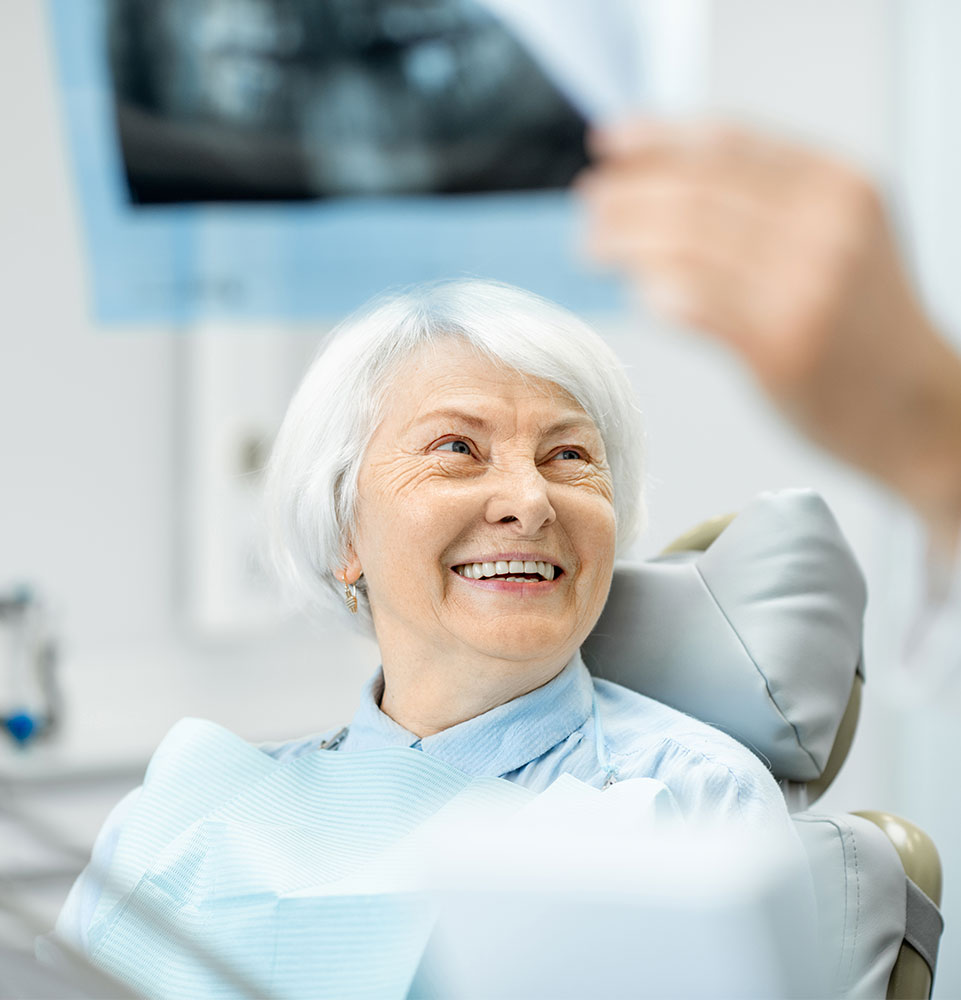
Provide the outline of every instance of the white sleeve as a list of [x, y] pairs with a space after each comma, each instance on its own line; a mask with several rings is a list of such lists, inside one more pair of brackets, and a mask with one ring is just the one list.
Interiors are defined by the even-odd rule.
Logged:
[[93, 848], [90, 861], [75, 882], [70, 891], [58, 917], [54, 933], [56, 937], [64, 940], [75, 948], [85, 953], [87, 949], [89, 929], [103, 888], [103, 876], [109, 869], [122, 828], [142, 789], [138, 786], [123, 797], [111, 811], [100, 830]]

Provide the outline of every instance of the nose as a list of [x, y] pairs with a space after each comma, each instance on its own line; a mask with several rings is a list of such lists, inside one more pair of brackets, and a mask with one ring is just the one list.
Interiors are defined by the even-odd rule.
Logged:
[[486, 507], [486, 518], [489, 523], [507, 523], [513, 525], [515, 534], [526, 536], [536, 536], [542, 529], [556, 520], [556, 514], [548, 494], [548, 483], [533, 464], [527, 467], [502, 472], [497, 476]]

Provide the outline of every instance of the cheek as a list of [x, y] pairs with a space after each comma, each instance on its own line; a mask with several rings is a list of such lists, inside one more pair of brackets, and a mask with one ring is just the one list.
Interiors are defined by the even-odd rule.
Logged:
[[589, 579], [594, 588], [607, 588], [613, 570], [616, 542], [616, 524], [613, 506], [604, 498], [596, 495], [591, 497], [584, 497], [572, 523], [576, 525], [574, 543], [583, 566], [589, 570]]
[[616, 528], [614, 508], [608, 498], [599, 494], [586, 494], [579, 498], [576, 524], [579, 536], [599, 546], [597, 553], [599, 557], [609, 548], [613, 551]]
[[483, 510], [482, 494], [464, 483], [453, 484], [442, 479], [431, 479], [423, 482], [419, 490], [396, 505], [396, 521], [399, 531], [405, 532], [418, 552], [434, 559], [460, 538], [467, 529], [476, 524]]
[[359, 499], [356, 523], [357, 550], [360, 558], [372, 567], [383, 567], [384, 571], [392, 571], [391, 567], [410, 568], [427, 563], [439, 563], [447, 549], [459, 539], [468, 528], [475, 523], [482, 508], [466, 483], [453, 484], [438, 477], [423, 477], [418, 480], [417, 488], [401, 494], [392, 491], [385, 493], [371, 483]]

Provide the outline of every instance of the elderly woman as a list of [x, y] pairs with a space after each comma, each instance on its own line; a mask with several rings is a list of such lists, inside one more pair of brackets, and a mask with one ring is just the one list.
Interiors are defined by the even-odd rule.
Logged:
[[[712, 819], [727, 815], [758, 823], [785, 810], [777, 786], [755, 757], [726, 735], [630, 690], [590, 677], [577, 652], [600, 615], [610, 588], [616, 552], [634, 540], [643, 520], [641, 426], [638, 406], [622, 366], [602, 338], [571, 313], [524, 290], [484, 281], [466, 280], [430, 285], [380, 302], [342, 324], [314, 363], [292, 401], [275, 447], [268, 485], [282, 570], [309, 603], [333, 607], [377, 638], [382, 663], [338, 745], [338, 752], [393, 746], [414, 747], [472, 774], [501, 777], [540, 790], [564, 772], [596, 786], [636, 775], [664, 781], [686, 817]], [[314, 737], [271, 749], [281, 757], [313, 751], [322, 741]]]
[[[643, 517], [640, 415], [623, 368], [600, 337], [568, 311], [517, 288], [471, 279], [431, 285], [379, 301], [339, 326], [313, 364], [289, 407], [270, 465], [268, 491], [280, 568], [311, 606], [327, 605], [376, 637], [382, 662], [346, 729], [257, 749], [221, 741], [196, 752], [171, 788], [222, 783], [226, 789], [171, 827], [164, 873], [188, 856], [196, 859], [173, 879], [181, 896], [209, 883], [213, 840], [189, 840], [206, 808], [234, 829], [254, 813], [230, 811], [231, 803], [275, 768], [357, 766], [350, 781], [329, 787], [297, 770], [301, 798], [316, 799], [329, 816], [350, 799], [348, 812], [365, 811], [402, 768], [431, 768], [431, 782], [495, 777], [540, 793], [565, 774], [598, 789], [640, 778], [654, 780], [674, 811], [693, 823], [732, 821], [760, 828], [785, 828], [788, 816], [776, 782], [753, 755], [725, 734], [637, 693], [591, 677], [578, 654], [607, 601], [616, 553], [635, 537]], [[98, 840], [92, 864], [68, 898], [57, 930], [82, 948], [97, 951], [90, 931], [124, 919], [124, 898], [148, 877], [133, 861], [139, 836], [156, 856], [167, 842], [150, 841], [172, 799], [150, 794], [195, 737], [187, 734], [159, 751], [143, 787], [118, 806]], [[242, 757], [255, 778], [227, 778], [219, 755]], [[99, 872], [122, 882], [106, 904]], [[289, 785], [271, 807], [275, 818], [294, 794]], [[362, 787], [379, 773], [381, 789], [365, 800]], [[275, 820], [281, 832], [307, 820]]]

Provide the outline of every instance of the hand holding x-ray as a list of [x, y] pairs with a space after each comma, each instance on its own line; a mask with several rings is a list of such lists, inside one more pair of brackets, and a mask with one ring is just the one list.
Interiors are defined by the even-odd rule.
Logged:
[[589, 146], [595, 162], [577, 185], [589, 212], [587, 250], [596, 260], [620, 270], [641, 292], [647, 305], [671, 320], [713, 335], [738, 351], [787, 417], [816, 442], [894, 488], [923, 516], [938, 550], [953, 551], [961, 528], [961, 360], [939, 334], [913, 289], [883, 202], [873, 183], [859, 171], [823, 153], [753, 130], [692, 117], [702, 98], [696, 9], [689, 4], [611, 3], [602, 22], [587, 4], [527, 4], [516, 8], [503, 0], [484, 0], [526, 43], [571, 102], [595, 125]]
[[711, 334], [738, 351], [785, 414], [818, 443], [893, 487], [926, 519], [936, 545], [950, 552], [961, 528], [961, 360], [939, 335], [912, 288], [881, 198], [870, 181], [856, 170], [823, 154], [747, 129], [701, 121], [633, 120], [595, 132], [592, 145], [597, 164], [578, 183], [590, 213], [589, 252], [623, 272], [653, 308], [672, 320]]

